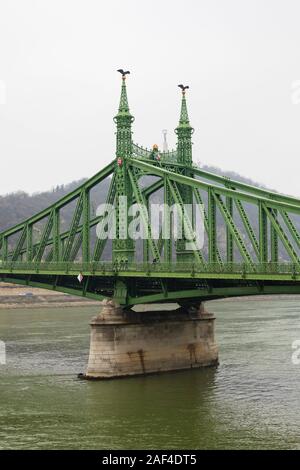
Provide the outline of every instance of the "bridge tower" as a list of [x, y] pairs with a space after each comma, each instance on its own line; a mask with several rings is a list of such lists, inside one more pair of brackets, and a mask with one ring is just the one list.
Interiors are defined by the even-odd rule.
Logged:
[[113, 242], [113, 261], [117, 263], [129, 263], [133, 261], [134, 255], [134, 246], [133, 242], [128, 235], [128, 219], [127, 221], [128, 208], [132, 203], [132, 190], [126, 166], [126, 157], [132, 157], [132, 125], [134, 118], [131, 114], [129, 109], [126, 86], [126, 77], [127, 73], [121, 71], [122, 75], [122, 83], [120, 100], [118, 112], [114, 119], [117, 128], [116, 135], [116, 152], [115, 175], [116, 197], [115, 201], [116, 215], [116, 236]]
[[[192, 135], [194, 131], [190, 123], [188, 114], [186, 98], [186, 91], [189, 87], [187, 86], [179, 85], [182, 91], [181, 108], [179, 123], [175, 131], [177, 138], [177, 154], [178, 162], [184, 165], [184, 166], [181, 172], [184, 176], [193, 176], [192, 169]], [[186, 249], [186, 239], [184, 236], [176, 242], [176, 253], [178, 262], [192, 262], [194, 259], [194, 252]], [[193, 198], [193, 192], [192, 188], [185, 185], [178, 185], [178, 187], [183, 203], [191, 208], [191, 213], [188, 214], [191, 218], [192, 225], [194, 229]]]
[[190, 124], [187, 107], [186, 96], [186, 89], [189, 87], [182, 87], [181, 109], [179, 123], [175, 131], [178, 139], [177, 144], [178, 162], [184, 164], [188, 167], [191, 167], [192, 163], [192, 135], [194, 130]]
[[[99, 315], [91, 321], [91, 338], [89, 359], [85, 377], [89, 379], [120, 377], [210, 366], [218, 364], [218, 348], [214, 336], [214, 315], [206, 312], [202, 304], [187, 305], [175, 310], [149, 310], [138, 312], [123, 308], [120, 304], [126, 304], [127, 288], [126, 281], [116, 280], [113, 300], [103, 301], [102, 309]], [[132, 157], [132, 138], [131, 125], [134, 119], [129, 110], [125, 83], [126, 75], [122, 74], [122, 89], [119, 110], [115, 120], [117, 127], [117, 141], [115, 174], [116, 180], [116, 198], [117, 218], [116, 239], [113, 243], [113, 260], [117, 263], [132, 262], [134, 253], [134, 245], [127, 235], [127, 224], [123, 224], [127, 206], [121, 202], [123, 197], [127, 198], [127, 205], [131, 204], [133, 196], [124, 157]], [[185, 164], [181, 173], [185, 176], [192, 176], [192, 145], [191, 138], [193, 130], [189, 122], [184, 88], [182, 92], [181, 114], [178, 126], [175, 131], [178, 137], [178, 162]], [[176, 241], [177, 260], [187, 262], [194, 259], [194, 252], [186, 250], [185, 239]], [[179, 195], [177, 199], [181, 203], [193, 205], [193, 188], [178, 184]], [[164, 254], [165, 261], [171, 262], [171, 247], [167, 242]], [[164, 197], [167, 204], [172, 201], [166, 181], [164, 187], [165, 192]]]
[[[135, 250], [133, 241], [128, 235], [128, 209], [131, 205], [133, 195], [127, 168], [126, 158], [132, 156], [132, 125], [134, 118], [130, 112], [128, 102], [126, 84], [126, 77], [129, 73], [122, 70], [118, 70], [122, 76], [122, 80], [121, 93], [118, 112], [114, 119], [117, 128], [116, 133], [116, 158], [114, 176], [115, 174], [115, 185], [116, 189], [115, 200], [116, 222], [115, 233], [112, 246], [112, 259], [115, 265], [127, 265], [134, 261], [134, 256]], [[121, 303], [126, 300], [127, 292], [127, 285], [122, 281], [116, 280], [114, 288], [114, 298]]]

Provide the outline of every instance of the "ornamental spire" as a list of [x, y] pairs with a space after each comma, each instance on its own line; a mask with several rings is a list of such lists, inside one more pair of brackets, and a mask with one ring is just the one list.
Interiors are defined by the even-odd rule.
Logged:
[[182, 92], [181, 110], [179, 123], [175, 131], [177, 135], [177, 149], [178, 161], [186, 165], [191, 165], [192, 161], [192, 140], [191, 140], [194, 129], [190, 125], [188, 114], [185, 94], [187, 89], [189, 89], [189, 86], [185, 86], [180, 83], [179, 88], [181, 88]]
[[179, 124], [180, 127], [190, 127], [190, 124], [188, 115], [186, 99], [185, 97], [186, 89], [189, 89], [189, 86], [185, 86], [181, 84], [177, 86], [182, 89], [182, 95], [181, 110]]
[[131, 73], [129, 72], [131, 71], [125, 71], [121, 69], [116, 70], [122, 75], [122, 84], [120, 100], [118, 114], [127, 115], [125, 114], [130, 115], [129, 107], [128, 102], [126, 86], [126, 75]]
[[122, 158], [130, 156], [132, 152], [132, 138], [131, 125], [135, 118], [130, 114], [127, 96], [126, 85], [126, 76], [131, 72], [120, 69], [118, 71], [122, 76], [122, 84], [120, 102], [118, 112], [114, 119], [117, 126], [117, 132], [116, 153], [117, 157], [122, 157]]

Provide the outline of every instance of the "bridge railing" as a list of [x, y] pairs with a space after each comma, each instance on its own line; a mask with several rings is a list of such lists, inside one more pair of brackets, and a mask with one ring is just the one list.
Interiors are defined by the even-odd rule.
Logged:
[[[136, 144], [132, 144], [132, 150], [134, 158], [138, 158], [147, 159], [147, 160], [152, 159], [152, 154], [151, 150], [148, 149], [140, 146]], [[172, 151], [163, 152], [159, 152], [160, 158], [162, 162], [169, 162], [173, 163], [177, 161], [177, 151], [175, 150], [170, 150]]]
[[260, 263], [256, 264], [236, 263], [179, 263], [131, 263], [95, 262], [84, 263], [78, 262], [44, 262], [36, 263], [11, 261], [3, 262], [0, 259], [0, 273], [23, 272], [37, 272], [44, 271], [52, 274], [59, 273], [79, 272], [92, 273], [111, 273], [122, 272], [147, 274], [148, 273], [168, 273], [172, 278], [172, 273], [205, 274], [237, 274], [242, 276], [248, 274], [300, 274], [300, 266], [292, 263]]

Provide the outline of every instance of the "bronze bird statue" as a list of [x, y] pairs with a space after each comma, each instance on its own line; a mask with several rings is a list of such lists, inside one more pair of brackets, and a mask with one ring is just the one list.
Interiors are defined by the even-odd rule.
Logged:
[[179, 84], [178, 87], [181, 88], [182, 92], [184, 93], [186, 89], [189, 89], [189, 86], [184, 86], [183, 84]]
[[118, 69], [117, 71], [122, 74], [122, 77], [125, 78], [127, 74], [130, 74], [130, 71], [125, 71], [122, 69]]

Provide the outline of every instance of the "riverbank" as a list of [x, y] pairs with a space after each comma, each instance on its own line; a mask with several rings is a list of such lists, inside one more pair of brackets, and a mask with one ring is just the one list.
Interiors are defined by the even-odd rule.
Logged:
[[51, 307], [55, 307], [72, 306], [77, 307], [99, 305], [99, 301], [95, 301], [71, 295], [43, 289], [26, 286], [22, 286], [6, 283], [0, 283], [0, 309], [30, 308]]

